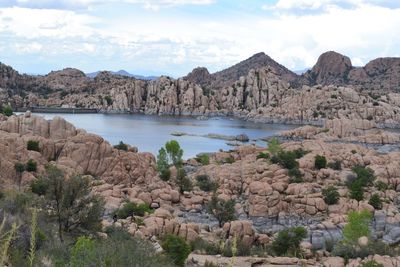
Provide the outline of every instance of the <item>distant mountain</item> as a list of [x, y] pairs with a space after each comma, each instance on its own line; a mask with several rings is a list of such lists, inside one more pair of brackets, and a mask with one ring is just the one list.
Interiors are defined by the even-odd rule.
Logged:
[[[158, 78], [158, 76], [145, 76], [132, 74], [124, 70], [120, 70], [116, 72], [110, 71], [110, 73], [114, 75], [118, 75], [123, 76], [130, 77], [143, 80], [154, 80]], [[86, 73], [86, 76], [90, 78], [94, 78], [102, 71], [96, 71], [98, 72]]]
[[278, 76], [292, 84], [296, 83], [299, 77], [296, 74], [277, 62], [267, 55], [262, 52], [254, 55], [249, 58], [221, 71], [211, 74], [210, 75], [207, 69], [202, 67], [196, 68], [184, 78], [188, 80], [199, 84], [203, 87], [216, 88], [216, 89], [231, 85], [241, 77], [247, 75], [251, 69], [257, 69], [268, 66], [271, 67]]
[[304, 68], [306, 69], [298, 70], [294, 70], [292, 71], [298, 75], [301, 75], [305, 73], [309, 70], [311, 69], [309, 68]]

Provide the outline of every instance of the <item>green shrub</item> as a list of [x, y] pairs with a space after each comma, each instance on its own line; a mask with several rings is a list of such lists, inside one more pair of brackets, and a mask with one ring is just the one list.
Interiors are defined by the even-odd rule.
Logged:
[[353, 154], [356, 154], [357, 152], [357, 151], [353, 149], [354, 150], [351, 150], [352, 155]]
[[375, 260], [370, 260], [366, 262], [365, 262], [360, 265], [360, 267], [384, 267], [384, 265], [376, 262]]
[[356, 212], [358, 211], [353, 211], [349, 212], [348, 217], [348, 221], [346, 225], [344, 226], [343, 231], [343, 241], [346, 243], [352, 244], [357, 242], [360, 237], [365, 236], [369, 237], [370, 235], [369, 224], [371, 222], [372, 218], [372, 214], [367, 210], [362, 210], [364, 211]]
[[107, 95], [103, 98], [106, 100], [108, 106], [112, 105], [113, 104], [113, 100], [112, 100], [111, 96]]
[[184, 267], [185, 265], [186, 260], [190, 253], [191, 252], [190, 247], [185, 241], [182, 237], [174, 235], [166, 235], [162, 243], [162, 247], [167, 255], [171, 258], [176, 265], [180, 267]]
[[340, 196], [338, 192], [336, 187], [332, 186], [328, 186], [327, 188], [322, 189], [322, 192], [323, 198], [326, 204], [330, 205], [335, 204], [337, 204], [338, 200], [339, 200]]
[[38, 195], [45, 195], [47, 191], [49, 186], [48, 182], [44, 179], [43, 178], [39, 178], [39, 179], [32, 181], [30, 185], [31, 189], [32, 192]]
[[204, 166], [204, 165], [208, 165], [210, 163], [210, 159], [208, 154], [202, 154], [200, 155], [195, 159]]
[[375, 179], [373, 170], [367, 167], [361, 166], [356, 166], [352, 168], [352, 171], [357, 174], [357, 179], [361, 181], [361, 185], [364, 186], [372, 186]]
[[269, 154], [264, 152], [260, 152], [257, 156], [256, 158], [259, 159], [269, 159], [270, 157], [270, 155]]
[[15, 162], [14, 169], [15, 169], [17, 173], [21, 173], [25, 171], [25, 165], [23, 163], [17, 162], [16, 164]]
[[191, 180], [186, 176], [186, 173], [184, 169], [183, 168], [179, 168], [177, 171], [177, 175], [176, 180], [178, 187], [179, 185], [180, 193], [186, 192], [185, 191], [189, 192], [193, 189], [193, 185]]
[[273, 138], [269, 140], [267, 149], [268, 151], [271, 155], [275, 155], [282, 151], [281, 146], [280, 148], [280, 143], [278, 139], [274, 137], [275, 138]]
[[336, 160], [336, 161], [328, 163], [327, 166], [328, 167], [335, 170], [341, 170], [342, 168], [342, 162], [340, 160]]
[[28, 140], [27, 145], [27, 150], [35, 151], [40, 152], [39, 143], [39, 141], [32, 140]]
[[326, 168], [327, 162], [326, 158], [325, 157], [320, 155], [316, 155], [315, 157], [314, 164], [315, 168], [318, 169]]
[[361, 181], [357, 180], [355, 181], [354, 181], [348, 185], [349, 193], [350, 198], [359, 201], [363, 200], [364, 197], [363, 196], [364, 190]]
[[378, 181], [376, 182], [375, 183], [375, 187], [380, 191], [385, 191], [389, 189], [389, 185], [386, 183], [382, 181]]
[[206, 191], [206, 192], [213, 191], [217, 189], [217, 183], [211, 180], [208, 175], [198, 175], [196, 178], [197, 184], [201, 190]]
[[163, 181], [167, 181], [169, 180], [171, 176], [171, 172], [169, 168], [168, 169], [164, 169], [160, 171], [159, 175], [160, 177]]
[[297, 168], [293, 168], [288, 171], [288, 175], [291, 177], [289, 182], [292, 183], [302, 183], [303, 181], [303, 176], [299, 169]]
[[223, 162], [226, 163], [231, 164], [235, 162], [235, 159], [231, 156], [226, 158], [225, 158]]
[[121, 141], [118, 143], [120, 144], [114, 145], [114, 149], [115, 148], [119, 150], [127, 151], [128, 149], [128, 145], [124, 143]]
[[300, 248], [299, 247], [302, 240], [307, 237], [307, 230], [303, 227], [293, 227], [295, 228], [291, 228], [283, 230], [279, 232], [277, 238], [273, 241], [272, 246], [273, 251], [279, 256], [284, 255], [290, 254], [295, 255], [299, 252], [300, 252]]
[[297, 157], [295, 152], [291, 151], [282, 151], [278, 153], [278, 154], [271, 157], [271, 162], [275, 164], [278, 164], [287, 169], [299, 168], [298, 167], [298, 162], [296, 161]]
[[199, 237], [190, 243], [191, 249], [191, 250], [201, 254], [212, 255], [216, 255], [221, 253], [219, 245], [215, 243], [206, 241], [200, 237]]
[[379, 196], [378, 194], [374, 194], [370, 197], [369, 204], [372, 206], [376, 209], [378, 210], [382, 209], [382, 201]]
[[367, 246], [360, 247], [356, 244], [351, 244], [343, 242], [340, 242], [336, 244], [332, 252], [332, 256], [338, 256], [344, 258], [346, 263], [350, 259], [354, 259], [359, 258], [363, 259], [371, 255], [380, 255], [397, 256], [398, 254], [395, 248], [385, 244], [381, 241], [376, 241], [370, 240]]
[[33, 159], [29, 159], [26, 165], [26, 170], [29, 172], [35, 172], [37, 169], [37, 164]]
[[225, 222], [227, 222], [231, 221], [235, 219], [235, 207], [234, 209], [235, 204], [234, 200], [224, 200], [218, 197], [216, 193], [214, 193], [211, 199], [208, 204], [208, 210], [218, 221], [219, 222], [219, 226], [222, 227]]
[[126, 202], [120, 209], [118, 209], [115, 213], [119, 219], [124, 219], [130, 216], [135, 216], [133, 215], [140, 216], [144, 216], [146, 212], [147, 213], [151, 213], [153, 211], [152, 210], [149, 205], [145, 203], [139, 204], [134, 203], [130, 202]]
[[2, 107], [2, 112], [4, 115], [9, 117], [9, 116], [13, 115], [13, 111], [10, 105], [6, 105]]

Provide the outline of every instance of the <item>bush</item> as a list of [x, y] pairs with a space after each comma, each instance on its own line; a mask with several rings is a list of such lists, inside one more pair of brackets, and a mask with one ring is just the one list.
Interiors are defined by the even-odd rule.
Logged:
[[27, 150], [35, 151], [40, 152], [39, 143], [39, 141], [31, 140], [30, 139], [27, 143]]
[[197, 184], [201, 190], [206, 191], [206, 192], [213, 191], [217, 189], [217, 183], [213, 181], [211, 181], [208, 175], [198, 175], [196, 178]]
[[108, 106], [112, 105], [113, 104], [113, 100], [112, 100], [111, 96], [107, 95], [103, 98], [106, 100]]
[[38, 195], [45, 195], [48, 189], [49, 185], [45, 179], [41, 178], [38, 179], [34, 181], [32, 181], [30, 185], [31, 189], [32, 192]]
[[323, 198], [326, 204], [330, 205], [337, 204], [338, 200], [339, 200], [340, 196], [338, 192], [336, 187], [332, 186], [328, 186], [328, 187], [323, 189], [322, 192]]
[[191, 249], [191, 250], [201, 254], [212, 255], [216, 255], [221, 253], [220, 248], [216, 243], [206, 241], [200, 237], [199, 237], [190, 243]]
[[382, 202], [378, 194], [374, 194], [370, 197], [369, 204], [372, 206], [376, 209], [378, 210], [382, 209]]
[[259, 159], [269, 159], [270, 157], [270, 155], [269, 154], [264, 152], [260, 152], [257, 156], [256, 158]]
[[128, 145], [124, 143], [121, 141], [118, 143], [120, 144], [114, 145], [114, 149], [115, 148], [119, 150], [122, 150], [127, 151], [128, 149]]
[[320, 155], [316, 155], [315, 158], [314, 165], [316, 169], [319, 169], [326, 168], [327, 162], [326, 158], [325, 157]]
[[25, 171], [25, 165], [23, 163], [17, 162], [16, 164], [15, 162], [14, 168], [17, 173], [21, 173]]
[[367, 168], [363, 166], [356, 166], [352, 168], [352, 171], [357, 174], [357, 179], [361, 181], [361, 185], [364, 186], [372, 186], [375, 179], [373, 170], [367, 167]]
[[167, 235], [164, 239], [162, 243], [162, 247], [165, 251], [165, 252], [173, 261], [176, 265], [180, 267], [184, 267], [185, 265], [186, 260], [190, 253], [191, 252], [190, 247], [185, 241], [182, 237], [174, 235]]
[[384, 265], [376, 262], [375, 260], [370, 260], [366, 262], [365, 262], [360, 265], [360, 267], [384, 267]]
[[9, 116], [13, 115], [13, 111], [10, 105], [5, 105], [4, 107], [3, 105], [2, 112], [5, 116]]
[[332, 169], [337, 170], [341, 170], [342, 168], [342, 162], [340, 160], [336, 160], [336, 161], [328, 163], [327, 166]]
[[303, 176], [299, 169], [298, 168], [294, 168], [289, 170], [288, 175], [291, 177], [289, 182], [292, 183], [302, 183], [303, 181]]
[[363, 191], [364, 193], [363, 187], [361, 181], [357, 180], [355, 181], [354, 181], [348, 185], [350, 196], [351, 199], [355, 199], [355, 200], [359, 201], [363, 200]]
[[124, 219], [130, 216], [135, 216], [133, 215], [140, 216], [144, 216], [146, 212], [151, 214], [152, 210], [149, 205], [145, 203], [139, 204], [134, 203], [130, 202], [128, 202], [124, 204], [122, 208], [118, 209], [115, 213], [119, 219]]
[[398, 255], [395, 248], [389, 246], [385, 244], [381, 241], [375, 241], [371, 240], [366, 247], [360, 247], [356, 244], [351, 244], [340, 242], [336, 244], [332, 252], [332, 256], [338, 256], [344, 258], [346, 262], [350, 259], [360, 258], [362, 259], [367, 257], [371, 255], [381, 255], [396, 256]]
[[372, 219], [372, 214], [367, 210], [362, 210], [364, 211], [356, 212], [358, 211], [353, 211], [349, 212], [348, 217], [348, 223], [344, 226], [343, 231], [343, 242], [345, 243], [352, 244], [357, 242], [360, 237], [365, 236], [369, 237], [370, 235], [369, 224]]
[[267, 149], [270, 153], [271, 155], [275, 155], [282, 151], [282, 149], [281, 149], [279, 140], [277, 138], [273, 138], [269, 140]]
[[153, 267], [170, 267], [174, 266], [171, 260], [159, 253], [157, 253], [151, 243], [142, 239], [133, 237], [125, 231], [111, 226], [107, 231], [108, 238], [94, 239], [90, 239], [86, 237], [80, 237], [76, 243], [71, 247], [68, 257], [61, 257], [55, 258], [54, 253], [50, 253], [54, 266], [60, 266], [79, 267], [83, 266], [87, 267], [108, 266], [130, 266]]
[[177, 167], [181, 166], [182, 162], [183, 151], [180, 146], [178, 142], [175, 140], [171, 140], [165, 144], [165, 149], [168, 156], [173, 165]]
[[389, 185], [386, 183], [382, 181], [378, 181], [375, 183], [375, 187], [380, 191], [385, 191], [389, 189]]
[[188, 192], [192, 190], [193, 189], [193, 185], [191, 180], [186, 176], [186, 173], [184, 169], [183, 168], [179, 168], [177, 171], [177, 176], [176, 181], [177, 179], [177, 185], [179, 186], [180, 192], [181, 193], [185, 192], [186, 191]]
[[297, 157], [296, 153], [292, 151], [282, 151], [278, 153], [278, 154], [271, 157], [271, 162], [275, 164], [278, 164], [287, 169], [299, 168], [298, 167], [298, 162], [296, 161]]
[[208, 204], [208, 210], [218, 221], [221, 228], [225, 222], [227, 222], [231, 221], [235, 219], [235, 210], [234, 206], [235, 204], [234, 200], [225, 200], [218, 198], [218, 196], [214, 193], [209, 203]]
[[29, 172], [35, 172], [37, 169], [37, 164], [33, 159], [29, 159], [26, 165], [26, 170]]
[[169, 180], [171, 176], [171, 172], [170, 169], [165, 169], [161, 170], [159, 174], [160, 178], [164, 181], [168, 181]]
[[210, 159], [208, 154], [202, 154], [200, 155], [195, 159], [204, 166], [204, 165], [208, 165], [210, 163]]
[[273, 241], [272, 246], [273, 251], [279, 256], [290, 254], [295, 255], [299, 252], [300, 252], [300, 248], [299, 247], [302, 240], [307, 237], [307, 230], [303, 227], [293, 227], [295, 228], [291, 228], [283, 230], [279, 232], [277, 238]]

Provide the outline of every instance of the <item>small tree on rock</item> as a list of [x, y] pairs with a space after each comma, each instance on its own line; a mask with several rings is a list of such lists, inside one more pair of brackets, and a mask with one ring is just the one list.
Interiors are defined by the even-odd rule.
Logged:
[[230, 199], [231, 200], [224, 200], [220, 198], [219, 199], [216, 193], [214, 193], [208, 205], [208, 209], [211, 214], [218, 220], [219, 226], [220, 227], [222, 227], [225, 222], [229, 222], [230, 221], [235, 220], [235, 210], [234, 206], [235, 204], [234, 200]]

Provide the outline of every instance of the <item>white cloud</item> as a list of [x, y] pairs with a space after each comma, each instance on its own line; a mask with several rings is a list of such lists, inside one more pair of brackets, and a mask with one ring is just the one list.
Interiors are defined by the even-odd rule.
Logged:
[[170, 7], [182, 5], [206, 5], [213, 4], [216, 0], [11, 0], [4, 3], [0, 3], [0, 7], [3, 6], [8, 7], [15, 6], [19, 7], [40, 8], [63, 9], [75, 9], [88, 8], [95, 5], [112, 4], [117, 3], [134, 4], [138, 4], [144, 6], [145, 8], [157, 10], [164, 7]]
[[[240, 18], [227, 16], [213, 17], [177, 16], [168, 10], [155, 13], [143, 10], [130, 15], [103, 17], [98, 14], [79, 10], [66, 10], [19, 8], [0, 8], [0, 51], [8, 51], [8, 55], [42, 55], [43, 65], [55, 69], [54, 60], [64, 67], [68, 64], [85, 70], [110, 69], [146, 70], [156, 72], [172, 73], [176, 76], [184, 75], [197, 65], [206, 66], [212, 71], [216, 71], [246, 58], [257, 52], [263, 51], [282, 64], [292, 69], [303, 69], [314, 64], [320, 54], [328, 50], [334, 50], [347, 55], [353, 60], [354, 65], [364, 64], [375, 57], [399, 55], [400, 39], [400, 9], [374, 5], [373, 0], [350, 0], [354, 4], [351, 8], [338, 5], [338, 0], [322, 0], [320, 5], [314, 1], [308, 0], [290, 1], [280, 0], [280, 11], [286, 8], [293, 9], [296, 2], [298, 8], [319, 10], [323, 8], [324, 12], [313, 13], [279, 12], [272, 16], [266, 11], [259, 15], [243, 13]], [[213, 1], [182, 1], [176, 0], [154, 1], [124, 0], [138, 3], [151, 2], [160, 4], [207, 3]], [[101, 0], [75, 0], [88, 5]], [[27, 69], [31, 61], [25, 61]]]

